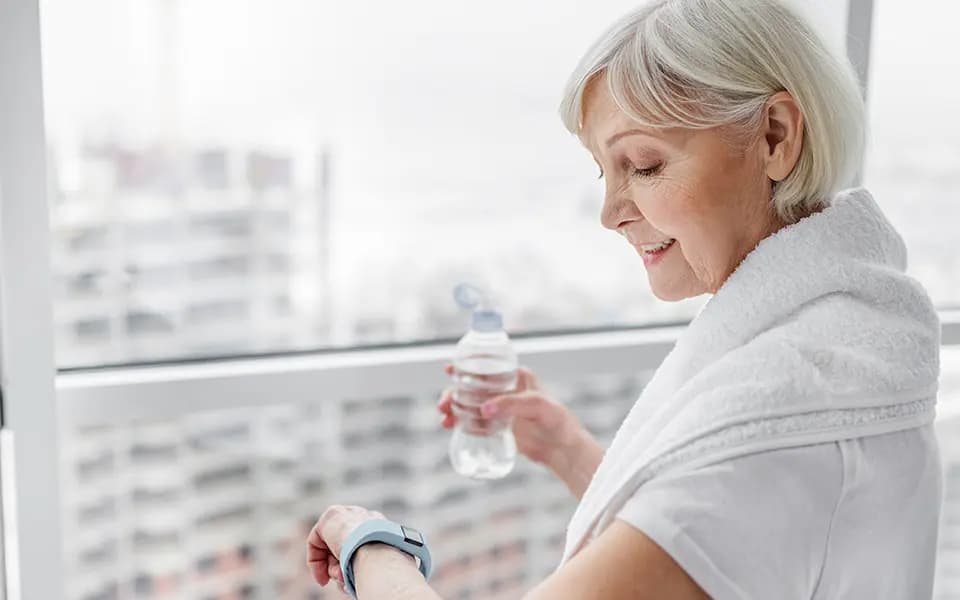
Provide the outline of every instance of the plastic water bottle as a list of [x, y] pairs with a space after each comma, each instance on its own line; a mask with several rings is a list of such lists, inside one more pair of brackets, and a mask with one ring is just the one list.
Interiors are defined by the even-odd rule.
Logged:
[[456, 420], [449, 447], [449, 455], [453, 467], [458, 474], [477, 479], [494, 479], [503, 477], [510, 473], [515, 465], [517, 450], [512, 428], [512, 417], [483, 417], [479, 407], [487, 400], [503, 393], [516, 390], [518, 359], [503, 325], [501, 313], [483, 306], [484, 302], [475, 288], [461, 284], [455, 290], [455, 297], [461, 306], [473, 308], [470, 330], [457, 343], [453, 364], [454, 389], [451, 407]]

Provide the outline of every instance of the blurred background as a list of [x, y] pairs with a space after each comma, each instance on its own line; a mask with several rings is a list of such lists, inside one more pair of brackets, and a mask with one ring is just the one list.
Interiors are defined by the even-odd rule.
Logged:
[[[438, 362], [468, 326], [450, 291], [465, 280], [492, 291], [509, 329], [541, 362], [540, 374], [556, 399], [569, 405], [603, 443], [608, 442], [655, 366], [658, 349], [644, 340], [645, 330], [683, 326], [707, 297], [666, 304], [653, 298], [636, 252], [598, 222], [603, 194], [592, 159], [562, 127], [556, 111], [565, 78], [588, 45], [612, 20], [638, 5], [636, 0], [493, 0], [485, 3], [281, 0], [40, 0], [40, 14], [59, 422], [60, 500], [67, 597], [74, 600], [340, 598], [340, 591], [309, 582], [303, 563], [303, 537], [329, 503], [357, 503], [422, 529], [433, 545], [436, 590], [445, 598], [517, 598], [555, 568], [575, 501], [545, 470], [523, 462], [504, 480], [480, 483], [453, 474], [434, 404], [447, 383]], [[794, 2], [836, 51], [854, 58], [866, 89], [870, 132], [862, 179], [906, 239], [910, 273], [921, 280], [945, 315], [960, 308], [960, 121], [948, 112], [959, 103], [960, 42], [949, 28], [960, 19], [960, 5], [936, 0], [854, 2]], [[937, 583], [938, 598], [960, 597], [960, 452], [955, 415], [960, 398], [960, 356], [955, 335], [944, 348], [940, 423], [948, 475]], [[631, 333], [630, 343], [590, 353], [582, 335]], [[572, 340], [569, 350], [540, 350], [537, 344], [557, 337]], [[358, 356], [388, 356], [391, 366], [364, 366]]]

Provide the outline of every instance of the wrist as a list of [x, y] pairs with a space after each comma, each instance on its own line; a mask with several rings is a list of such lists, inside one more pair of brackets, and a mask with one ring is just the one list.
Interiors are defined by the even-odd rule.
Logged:
[[364, 544], [357, 548], [353, 555], [352, 561], [355, 578], [357, 572], [362, 569], [365, 563], [385, 564], [386, 563], [408, 563], [417, 569], [417, 559], [412, 555], [392, 545], [380, 542], [370, 542]]
[[575, 434], [568, 443], [557, 447], [551, 459], [546, 465], [557, 477], [563, 481], [575, 497], [580, 498], [591, 480], [603, 457], [603, 449], [586, 429], [580, 426]]
[[358, 547], [353, 554], [352, 567], [353, 582], [357, 598], [389, 598], [393, 599], [406, 598], [439, 598], [429, 593], [430, 589], [421, 573], [415, 556], [387, 543], [377, 542], [369, 542]]

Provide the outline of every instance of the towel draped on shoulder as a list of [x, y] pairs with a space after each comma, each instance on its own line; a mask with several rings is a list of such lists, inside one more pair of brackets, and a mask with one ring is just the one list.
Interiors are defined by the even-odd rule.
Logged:
[[905, 273], [907, 256], [904, 242], [865, 187], [839, 191], [827, 207], [761, 240], [696, 315], [649, 381], [615, 435], [569, 523], [561, 565], [608, 525], [618, 510], [641, 485], [667, 470], [690, 469], [759, 451], [866, 436], [917, 427], [933, 421], [939, 376], [940, 324], [935, 307], [921, 284]]

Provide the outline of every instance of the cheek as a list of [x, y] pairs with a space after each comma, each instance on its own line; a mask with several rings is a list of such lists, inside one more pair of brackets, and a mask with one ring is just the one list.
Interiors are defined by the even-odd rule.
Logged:
[[679, 249], [682, 256], [683, 268], [687, 273], [684, 277], [690, 286], [697, 288], [700, 292], [715, 291], [725, 278], [728, 271], [728, 250], [723, 242], [718, 240], [710, 231], [691, 232], [687, 238], [688, 242], [680, 245]]
[[699, 223], [703, 222], [707, 209], [701, 195], [690, 186], [674, 182], [657, 186], [653, 195], [652, 201], [647, 204], [644, 215], [654, 227], [663, 233], [684, 242], [691, 242], [695, 238]]
[[671, 207], [669, 214], [663, 215], [669, 218], [669, 225], [666, 229], [667, 234], [679, 241], [679, 254], [698, 280], [709, 281], [715, 267], [713, 258], [724, 251], [716, 245], [717, 235], [716, 221], [712, 220], [710, 210], [701, 202], [685, 199]]

